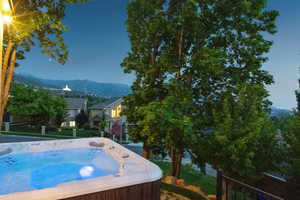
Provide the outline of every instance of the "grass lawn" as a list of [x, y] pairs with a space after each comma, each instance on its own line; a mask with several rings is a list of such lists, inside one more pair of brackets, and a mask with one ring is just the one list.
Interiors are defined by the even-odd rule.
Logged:
[[162, 182], [161, 189], [169, 192], [178, 194], [184, 197], [186, 197], [190, 199], [191, 200], [207, 200], [200, 195], [196, 193], [186, 189], [172, 185], [163, 183]]
[[[186, 183], [190, 185], [194, 185], [199, 187], [207, 194], [216, 194], [216, 178], [208, 175], [206, 175], [194, 169], [189, 165], [184, 165], [182, 168], [182, 174], [181, 178], [183, 178], [186, 182]], [[170, 172], [170, 163], [156, 160], [151, 160], [155, 163], [161, 168], [164, 174], [164, 175], [168, 175]]]

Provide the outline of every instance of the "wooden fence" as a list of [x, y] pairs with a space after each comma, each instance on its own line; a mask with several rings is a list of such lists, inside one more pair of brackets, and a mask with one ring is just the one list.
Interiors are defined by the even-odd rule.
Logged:
[[269, 174], [265, 174], [263, 178], [257, 182], [253, 182], [241, 181], [233, 177], [227, 176], [220, 172], [219, 171], [217, 179], [218, 184], [217, 193], [217, 199], [220, 200], [296, 200], [300, 199], [300, 186], [295, 184], [289, 183], [284, 179], [273, 176]]

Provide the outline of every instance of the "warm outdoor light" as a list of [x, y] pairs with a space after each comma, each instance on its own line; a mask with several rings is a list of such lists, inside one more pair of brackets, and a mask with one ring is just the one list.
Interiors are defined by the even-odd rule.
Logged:
[[[0, 71], [2, 71], [3, 66], [3, 42], [4, 30], [4, 26], [5, 24], [9, 24], [11, 23], [13, 19], [12, 17], [13, 11], [11, 5], [12, 7], [10, 0], [0, 0]], [[4, 82], [4, 78], [1, 72], [0, 74], [0, 80], [1, 84], [5, 83]], [[4, 95], [3, 94], [3, 89], [2, 91], [3, 85], [0, 86], [0, 96]], [[1, 98], [0, 106], [0, 110], [2, 110], [3, 103]]]
[[[2, 17], [2, 22], [3, 24], [7, 24], [11, 23], [13, 19], [12, 18], [11, 13], [11, 9], [10, 4], [8, 0], [2, 0], [2, 9], [1, 13]], [[1, 0], [0, 1], [1, 3]]]
[[3, 4], [3, 11], [8, 12], [11, 10], [10, 5], [8, 1], [4, 1]]
[[4, 16], [3, 17], [3, 22], [6, 24], [10, 24], [12, 21], [13, 20], [11, 16], [6, 15]]

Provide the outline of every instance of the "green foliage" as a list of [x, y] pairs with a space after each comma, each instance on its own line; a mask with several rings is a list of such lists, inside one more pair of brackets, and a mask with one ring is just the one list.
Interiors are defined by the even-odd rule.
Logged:
[[[269, 111], [265, 86], [273, 82], [272, 76], [262, 69], [262, 64], [267, 60], [265, 56], [273, 43], [265, 39], [262, 33], [274, 34], [276, 30], [275, 22], [278, 12], [273, 10], [266, 10], [265, 0], [250, 1], [230, 0], [217, 1], [219, 0], [176, 0], [150, 1], [136, 0], [130, 2], [128, 6], [128, 18], [126, 22], [131, 43], [131, 51], [122, 63], [125, 72], [134, 72], [137, 78], [132, 87], [132, 94], [126, 97], [124, 103], [126, 107], [124, 113], [130, 123], [134, 124], [129, 130], [132, 138], [150, 145], [156, 145], [173, 150], [179, 155], [185, 150], [192, 151], [193, 158], [200, 164], [204, 161], [213, 163], [215, 167], [222, 168], [240, 176], [248, 175], [249, 177], [258, 175], [265, 170], [270, 170], [269, 164], [273, 164], [272, 160], [276, 150], [276, 143], [273, 130], [267, 117]], [[269, 159], [260, 154], [256, 152], [265, 152]], [[175, 162], [180, 161], [175, 158]]]
[[[296, 183], [300, 183], [300, 92], [298, 89], [295, 93], [296, 95], [297, 103], [297, 107], [294, 112], [292, 116], [288, 118], [288, 119], [283, 127], [283, 134], [286, 144], [286, 161], [288, 164], [284, 169], [285, 174], [293, 181]], [[299, 80], [299, 85], [300, 83], [300, 78]]]
[[105, 132], [105, 128], [106, 128], [108, 123], [107, 122], [105, 114], [103, 112], [101, 119], [99, 123], [99, 128], [102, 133], [102, 131]]
[[56, 127], [60, 127], [62, 124], [62, 123], [66, 121], [68, 117], [68, 113], [65, 111], [62, 113], [57, 113], [55, 119], [55, 123]]
[[81, 110], [79, 114], [75, 117], [76, 125], [80, 128], [81, 128], [88, 123], [89, 119], [88, 120], [88, 115], [86, 114], [84, 110]]
[[130, 138], [134, 141], [142, 141], [148, 145], [153, 145], [153, 143], [149, 143], [154, 139], [148, 138], [149, 134], [146, 134], [146, 130], [142, 126], [138, 125], [146, 117], [143, 109], [147, 109], [145, 106], [154, 101], [158, 101], [164, 97], [166, 92], [163, 86], [164, 78], [161, 65], [157, 60], [162, 51], [160, 48], [163, 38], [162, 33], [163, 7], [164, 1], [148, 0], [150, 1], [131, 1], [128, 5], [128, 18], [126, 22], [128, 26], [128, 30], [132, 48], [132, 50], [124, 60], [122, 64], [126, 73], [135, 72], [136, 76], [136, 80], [132, 86], [132, 93], [124, 98], [125, 109], [123, 110], [122, 114], [126, 115], [127, 119], [131, 125], [129, 127]]
[[66, 62], [68, 55], [67, 47], [64, 42], [63, 36], [63, 32], [69, 28], [64, 25], [63, 21], [66, 12], [66, 8], [72, 4], [81, 3], [88, 1], [86, 0], [57, 0], [53, 1], [45, 0], [25, 0], [21, 1], [13, 0], [14, 10], [14, 20], [12, 24], [5, 34], [5, 39], [9, 39], [19, 46], [19, 51], [18, 58], [20, 59], [24, 58], [24, 51], [30, 51], [31, 47], [38, 43], [42, 53], [48, 54], [52, 58], [63, 64]]
[[103, 103], [106, 101], [107, 101], [107, 99], [100, 97], [96, 96], [92, 96], [88, 95], [87, 97], [88, 101], [88, 103], [87, 107], [89, 108], [93, 106], [98, 104]]
[[283, 130], [286, 125], [290, 119], [291, 117], [291, 115], [289, 114], [281, 114], [283, 115], [275, 116], [271, 116], [271, 119], [275, 127], [280, 130]]
[[[197, 142], [193, 144], [195, 146], [194, 151], [198, 155], [206, 158], [209, 163], [216, 169], [222, 169], [228, 173], [244, 178], [258, 178], [263, 172], [277, 170], [277, 164], [281, 161], [279, 155], [279, 150], [276, 137], [276, 132], [271, 121], [268, 117], [268, 111], [267, 107], [269, 102], [265, 100], [267, 96], [266, 90], [262, 87], [258, 85], [249, 85], [247, 86], [239, 86], [235, 89], [229, 90], [222, 96], [222, 100], [213, 111], [212, 117], [214, 126], [209, 130], [203, 131]], [[197, 146], [205, 146], [205, 148], [200, 148]]]
[[8, 112], [14, 116], [18, 116], [28, 118], [32, 123], [37, 124], [48, 124], [50, 120], [55, 117], [60, 116], [64, 114], [64, 110], [66, 107], [66, 101], [62, 98], [53, 96], [50, 92], [46, 90], [36, 89], [22, 85], [18, 84], [14, 84], [11, 90], [11, 96], [9, 100]]
[[[190, 95], [184, 91], [180, 90], [176, 92], [181, 95], [171, 95], [166, 96], [163, 100], [159, 101], [154, 101], [144, 106], [137, 107], [137, 112], [144, 114], [144, 117], [138, 121], [137, 126], [141, 128], [139, 134], [146, 139], [147, 144], [153, 144], [170, 149], [175, 149], [179, 151], [179, 152], [183, 152], [188, 145], [193, 139], [194, 135], [194, 124], [193, 120], [190, 116], [185, 114], [192, 109], [193, 104], [191, 99], [189, 99]], [[172, 91], [170, 88], [170, 92]], [[183, 88], [180, 89], [184, 90]]]
[[298, 112], [292, 116], [286, 124], [283, 130], [285, 140], [287, 144], [286, 148], [287, 152], [286, 156], [288, 164], [288, 166], [286, 166], [285, 171], [286, 175], [293, 181], [296, 183], [300, 183], [300, 136], [299, 132], [300, 128], [300, 117]]

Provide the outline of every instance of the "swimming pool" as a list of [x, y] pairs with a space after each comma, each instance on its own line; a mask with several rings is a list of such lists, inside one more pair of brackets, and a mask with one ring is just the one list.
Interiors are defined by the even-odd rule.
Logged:
[[[0, 193], [0, 199], [11, 199], [15, 200], [20, 199], [32, 200], [77, 199], [89, 199], [95, 196], [107, 195], [109, 193], [114, 194], [112, 198], [105, 198], [115, 200], [118, 195], [120, 199], [124, 199], [124, 195], [134, 195], [126, 199], [132, 200], [136, 199], [140, 200], [147, 199], [159, 199], [159, 181], [161, 177], [161, 170], [155, 165], [111, 140], [104, 138], [89, 138], [87, 139], [58, 140], [18, 143], [0, 144], [0, 178], [1, 182]], [[123, 195], [121, 198], [120, 191]], [[149, 195], [144, 194], [149, 193]]]

